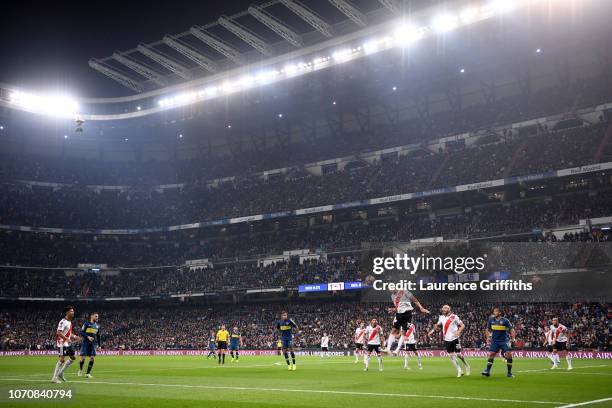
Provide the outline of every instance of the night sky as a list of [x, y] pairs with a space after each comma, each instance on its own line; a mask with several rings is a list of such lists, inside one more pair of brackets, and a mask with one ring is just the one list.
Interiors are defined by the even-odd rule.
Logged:
[[64, 89], [76, 96], [115, 96], [129, 94], [132, 92], [88, 67], [88, 60], [92, 57], [102, 58], [111, 55], [113, 51], [131, 49], [141, 42], [151, 42], [162, 39], [163, 35], [185, 31], [194, 24], [202, 25], [215, 20], [222, 14], [230, 15], [244, 10], [252, 3], [258, 1], [240, 0], [204, 1], [175, 0], [164, 2], [125, 1], [108, 0], [104, 1], [20, 1], [3, 3], [0, 15], [0, 82], [38, 91]]

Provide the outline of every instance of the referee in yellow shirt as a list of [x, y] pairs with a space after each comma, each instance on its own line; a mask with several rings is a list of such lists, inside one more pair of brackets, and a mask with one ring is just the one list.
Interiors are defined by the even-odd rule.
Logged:
[[221, 325], [221, 327], [216, 334], [216, 339], [218, 351], [218, 364], [225, 364], [225, 356], [228, 347], [229, 333], [226, 329], [226, 325]]

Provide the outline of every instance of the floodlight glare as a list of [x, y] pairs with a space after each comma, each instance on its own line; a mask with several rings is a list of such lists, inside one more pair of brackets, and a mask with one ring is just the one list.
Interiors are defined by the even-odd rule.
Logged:
[[265, 83], [273, 79], [273, 77], [277, 75], [277, 71], [273, 70], [268, 70], [270, 71], [262, 71], [258, 72], [255, 76], [255, 80], [260, 83]]
[[402, 45], [408, 45], [413, 43], [423, 38], [424, 34], [424, 30], [422, 28], [418, 28], [409, 24], [403, 24], [394, 29], [394, 37], [395, 41]]
[[477, 19], [478, 15], [478, 11], [479, 10], [474, 7], [469, 7], [467, 8], [461, 12], [460, 17], [462, 23], [464, 24], [468, 24], [472, 23]]
[[502, 0], [491, 0], [491, 1], [488, 6], [494, 13], [501, 14], [513, 11], [517, 5], [516, 1]]
[[253, 77], [249, 75], [246, 75], [239, 79], [239, 84], [244, 87], [249, 87], [253, 85], [255, 81], [254, 77]]
[[78, 105], [77, 101], [65, 95], [57, 94], [40, 96], [18, 91], [17, 91], [10, 94], [9, 98], [11, 102], [33, 112], [56, 117], [73, 117], [77, 115]]
[[459, 19], [455, 16], [449, 14], [440, 15], [435, 17], [432, 23], [433, 28], [438, 32], [443, 33], [450, 31], [458, 27], [459, 23]]
[[205, 88], [204, 93], [205, 91], [206, 96], [210, 97], [214, 97], [217, 93], [217, 87], [213, 86], [212, 86]]
[[332, 58], [338, 62], [343, 62], [347, 61], [350, 57], [351, 53], [351, 49], [345, 49], [336, 51], [332, 54]]
[[288, 75], [292, 75], [296, 73], [298, 69], [297, 65], [293, 64], [288, 64], [283, 68], [284, 72]]

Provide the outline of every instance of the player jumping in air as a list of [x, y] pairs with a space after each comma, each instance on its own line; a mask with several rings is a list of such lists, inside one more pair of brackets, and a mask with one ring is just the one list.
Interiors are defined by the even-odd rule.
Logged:
[[430, 338], [439, 327], [442, 327], [442, 332], [447, 353], [450, 355], [451, 360], [457, 371], [457, 377], [459, 378], [464, 374], [459, 363], [458, 364], [457, 359], [461, 360], [463, 362], [465, 369], [465, 375], [471, 375], [471, 369], [465, 358], [462, 356], [461, 351], [460, 337], [465, 328], [465, 325], [457, 315], [451, 312], [451, 307], [448, 305], [443, 305], [439, 318], [435, 326], [428, 334]]
[[[56, 364], [52, 379], [51, 381], [55, 383], [65, 382], [64, 372], [72, 364], [75, 359], [75, 352], [71, 344], [73, 340], [77, 340], [78, 336], [72, 334], [72, 320], [75, 314], [73, 306], [66, 306], [64, 309], [64, 318], [59, 323], [56, 332], [56, 346], [58, 347], [59, 355], [59, 359]], [[65, 356], [70, 358], [66, 361]]]
[[238, 362], [239, 356], [239, 350], [242, 345], [242, 337], [237, 327], [233, 327], [233, 329], [230, 338], [230, 353], [232, 362]]
[[86, 357], [89, 357], [89, 361], [86, 374], [86, 378], [92, 378], [91, 373], [94, 363], [94, 359], [96, 355], [96, 345], [101, 347], [100, 327], [98, 323], [99, 316], [97, 312], [90, 313], [90, 319], [82, 327], [80, 333], [82, 340], [80, 355], [79, 370], [77, 374], [78, 376], [82, 376], [83, 368]]
[[215, 353], [216, 347], [216, 337], [214, 331], [211, 331], [209, 336], [208, 347], [209, 351], [206, 358], [208, 359], [212, 356], [215, 357], [216, 351]]
[[391, 345], [407, 332], [409, 326], [412, 321], [412, 316], [414, 308], [413, 303], [422, 314], [429, 314], [430, 312], [422, 306], [416, 297], [410, 291], [400, 291], [391, 291], [391, 297], [394, 306], [388, 310], [395, 313], [392, 328], [388, 338], [385, 352], [390, 352]]
[[355, 364], [359, 362], [359, 355], [364, 353], [363, 349], [365, 341], [365, 326], [363, 322], [359, 322], [359, 324], [355, 331], [354, 337], [355, 349]]
[[513, 360], [509, 345], [509, 333], [512, 342], [515, 342], [515, 332], [513, 327], [509, 320], [501, 315], [501, 311], [497, 306], [493, 310], [493, 316], [489, 318], [486, 333], [485, 331], [486, 338], [490, 338], [490, 351], [486, 368], [482, 373], [483, 376], [489, 377], [491, 369], [493, 365], [495, 357], [498, 352], [502, 353], [506, 360], [507, 368], [507, 378], [513, 378], [512, 369]]
[[369, 367], [370, 359], [372, 353], [375, 353], [378, 359], [379, 371], [383, 371], [382, 354], [381, 345], [382, 347], [381, 341], [383, 333], [380, 325], [378, 324], [377, 319], [372, 319], [370, 324], [365, 330], [365, 338], [367, 343], [366, 353], [364, 357], [364, 362], [365, 366], [364, 371], [368, 371]]
[[[296, 371], [296, 366], [295, 355], [293, 345], [293, 330], [298, 330], [298, 326], [293, 320], [288, 318], [288, 314], [285, 310], [281, 313], [280, 320], [276, 324], [276, 328], [280, 333], [280, 339], [282, 343], [282, 351], [284, 355], [289, 371]], [[289, 353], [291, 357], [291, 362], [289, 359]]]
[[393, 353], [398, 354], [401, 349], [403, 344], [405, 353], [404, 358], [404, 369], [409, 370], [408, 361], [409, 353], [412, 352], [416, 355], [419, 369], [422, 369], [421, 357], [417, 348], [417, 343], [415, 333], [415, 326], [412, 322], [404, 336], [401, 336], [396, 349]]
[[559, 368], [560, 360], [560, 355], [561, 353], [565, 354], [566, 361], [568, 366], [567, 369], [572, 370], [573, 369], [571, 356], [568, 352], [568, 345], [567, 347], [568, 339], [568, 331], [567, 327], [559, 323], [559, 319], [556, 317], [552, 319], [552, 325], [550, 326], [550, 330], [552, 334], [552, 338], [554, 342], [552, 347], [552, 351], [553, 365], [550, 369], [555, 369]]
[[225, 357], [228, 347], [229, 333], [226, 329], [226, 326], [222, 323], [221, 327], [216, 334], [216, 339], [218, 351], [218, 364], [225, 364]]

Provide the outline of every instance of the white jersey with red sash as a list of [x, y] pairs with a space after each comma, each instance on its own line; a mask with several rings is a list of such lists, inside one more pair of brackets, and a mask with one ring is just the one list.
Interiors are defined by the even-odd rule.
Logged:
[[70, 340], [72, 333], [72, 322], [63, 318], [58, 324], [57, 331], [59, 331], [69, 339], [67, 341], [56, 335], [56, 347], [66, 347], [70, 345]]
[[442, 326], [444, 340], [448, 342], [456, 340], [458, 337], [458, 332], [461, 321], [457, 315], [450, 313], [452, 314], [446, 315], [440, 315], [439, 319], [437, 323], [438, 325]]
[[412, 293], [408, 291], [396, 291], [391, 294], [391, 298], [397, 313], [400, 314], [410, 311], [414, 309], [411, 302], [411, 298], [414, 297]]
[[381, 345], [381, 343], [382, 329], [380, 325], [373, 327], [370, 324], [365, 330], [365, 336], [367, 340], [367, 344], [370, 345]]
[[415, 335], [415, 325], [413, 324], [411, 324], [406, 332], [405, 337], [405, 343], [408, 344], [415, 344], [417, 343]]
[[357, 327], [355, 331], [354, 340], [355, 343], [360, 344], [364, 344], [365, 334], [366, 329], [365, 328]]
[[561, 324], [560, 324], [556, 327], [553, 325], [550, 326], [550, 330], [552, 333], [552, 335], [554, 342], [567, 342], [568, 338], [567, 337], [567, 327]]
[[548, 330], [545, 334], [546, 340], [546, 344], [550, 346], [554, 345], [554, 342], [553, 335], [552, 331]]

